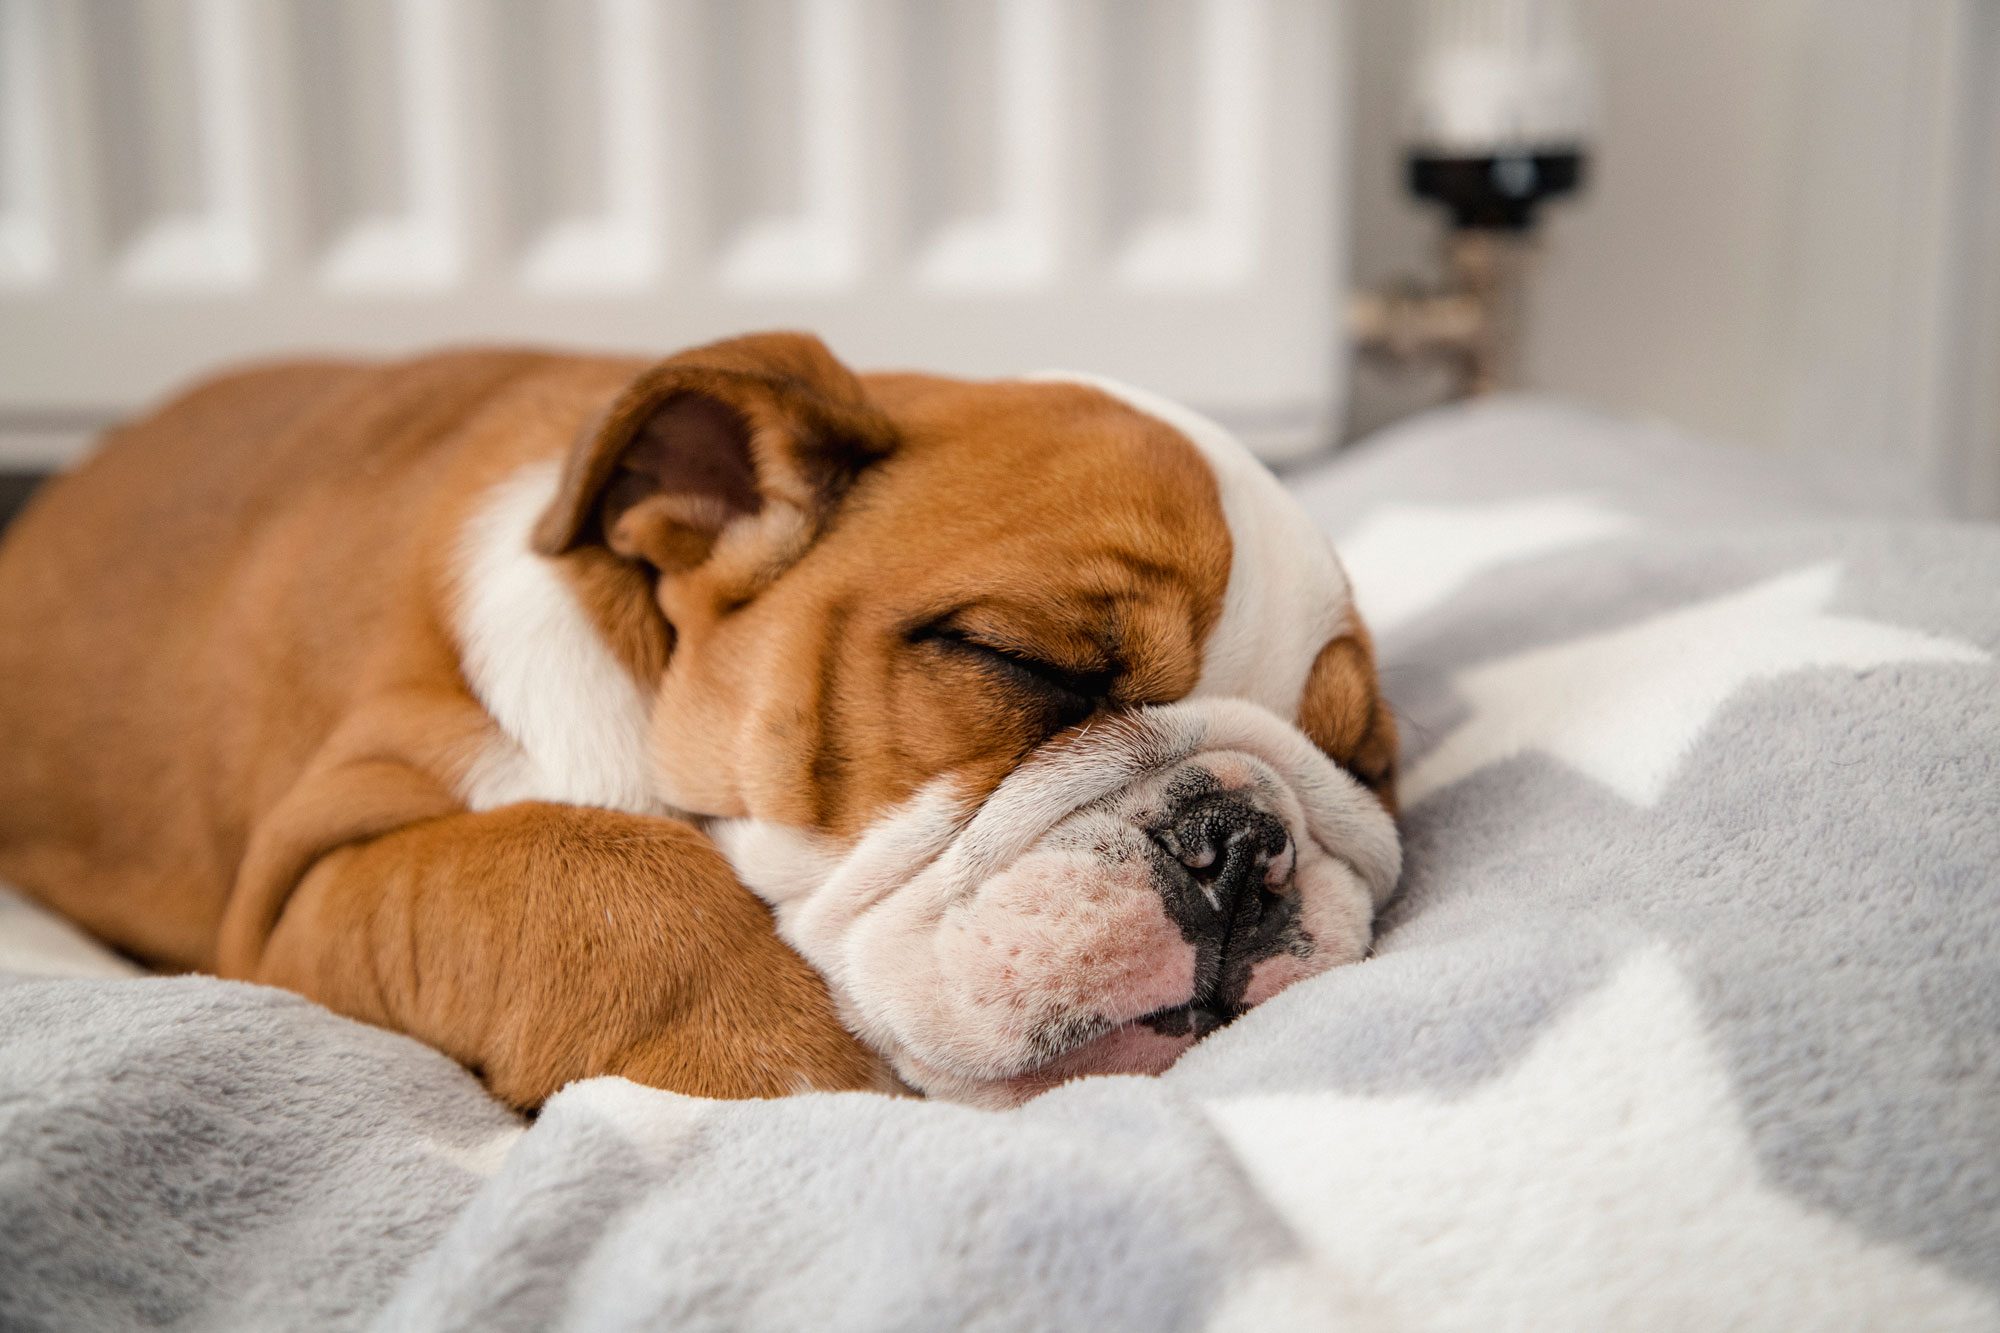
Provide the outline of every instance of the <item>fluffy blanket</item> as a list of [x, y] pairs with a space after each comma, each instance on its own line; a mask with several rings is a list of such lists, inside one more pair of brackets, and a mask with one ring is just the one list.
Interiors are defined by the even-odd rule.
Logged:
[[1994, 1327], [2000, 1311], [2000, 531], [1872, 516], [1810, 498], [1783, 476], [1668, 433], [1546, 404], [1519, 402], [1429, 416], [1294, 482], [1337, 537], [1380, 637], [1391, 695], [1406, 719], [1407, 875], [1370, 960], [1302, 984], [1203, 1043], [1163, 1079], [1084, 1079], [1009, 1113], [853, 1094], [708, 1104], [603, 1078], [571, 1086], [524, 1124], [440, 1055], [274, 991], [211, 980], [135, 978], [19, 904], [0, 915], [0, 1327], [105, 1329], [141, 1325], [437, 1328], [626, 1327]]

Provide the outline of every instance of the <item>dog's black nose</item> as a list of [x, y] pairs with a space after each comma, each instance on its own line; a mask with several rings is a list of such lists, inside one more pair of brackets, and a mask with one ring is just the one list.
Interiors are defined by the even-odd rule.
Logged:
[[1181, 883], [1167, 887], [1168, 912], [1191, 940], [1214, 941], [1228, 954], [1231, 937], [1247, 942], [1255, 933], [1268, 899], [1272, 865], [1289, 858], [1290, 836], [1282, 821], [1241, 792], [1210, 792], [1184, 803], [1155, 837], [1182, 869]]

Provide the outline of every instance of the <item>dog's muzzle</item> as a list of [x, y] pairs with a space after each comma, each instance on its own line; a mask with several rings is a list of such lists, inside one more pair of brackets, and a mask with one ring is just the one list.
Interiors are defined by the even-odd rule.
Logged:
[[1159, 1072], [1201, 1037], [1295, 981], [1365, 955], [1375, 913], [1401, 872], [1395, 825], [1378, 800], [1279, 716], [1242, 700], [1208, 700], [1143, 709], [1105, 719], [1040, 748], [982, 802], [969, 800], [950, 778], [936, 781], [845, 849], [754, 821], [723, 821], [711, 831], [746, 881], [774, 905], [781, 934], [826, 976], [849, 1024], [919, 1090], [985, 1104], [1011, 1104], [1082, 1072]]
[[1145, 1018], [1150, 1028], [1171, 1035], [1202, 1035], [1240, 1013], [1253, 964], [1285, 947], [1297, 917], [1298, 897], [1290, 832], [1278, 815], [1264, 808], [1251, 791], [1201, 790], [1172, 809], [1163, 825], [1146, 830], [1161, 851], [1156, 879], [1166, 913], [1195, 953], [1200, 988], [1187, 1003]]

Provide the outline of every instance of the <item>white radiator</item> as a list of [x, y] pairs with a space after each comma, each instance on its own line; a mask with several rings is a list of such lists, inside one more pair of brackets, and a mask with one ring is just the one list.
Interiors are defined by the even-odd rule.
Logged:
[[763, 325], [811, 327], [852, 362], [993, 375], [1056, 366], [1092, 369], [1159, 388], [1226, 419], [1274, 457], [1326, 444], [1342, 398], [1343, 121], [1338, 0], [0, 0], [0, 452], [16, 463], [65, 458], [97, 426], [218, 362], [309, 349], [389, 351], [445, 342], [513, 340], [661, 351]]

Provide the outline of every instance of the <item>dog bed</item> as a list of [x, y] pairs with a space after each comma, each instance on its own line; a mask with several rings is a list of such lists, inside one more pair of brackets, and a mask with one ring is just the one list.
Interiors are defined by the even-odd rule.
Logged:
[[1808, 493], [1784, 470], [1653, 427], [1520, 399], [1429, 415], [1291, 481], [1337, 538], [1378, 636], [1389, 694], [1405, 720], [1406, 877], [1370, 960], [1300, 985], [1207, 1040], [1162, 1079], [1084, 1079], [1009, 1113], [853, 1094], [754, 1104], [705, 1103], [604, 1078], [570, 1086], [527, 1124], [441, 1055], [276, 991], [205, 978], [141, 978], [18, 900], [0, 910], [0, 1327], [610, 1328], [1994, 1327], [2000, 1309], [2000, 529], [1877, 515]]

